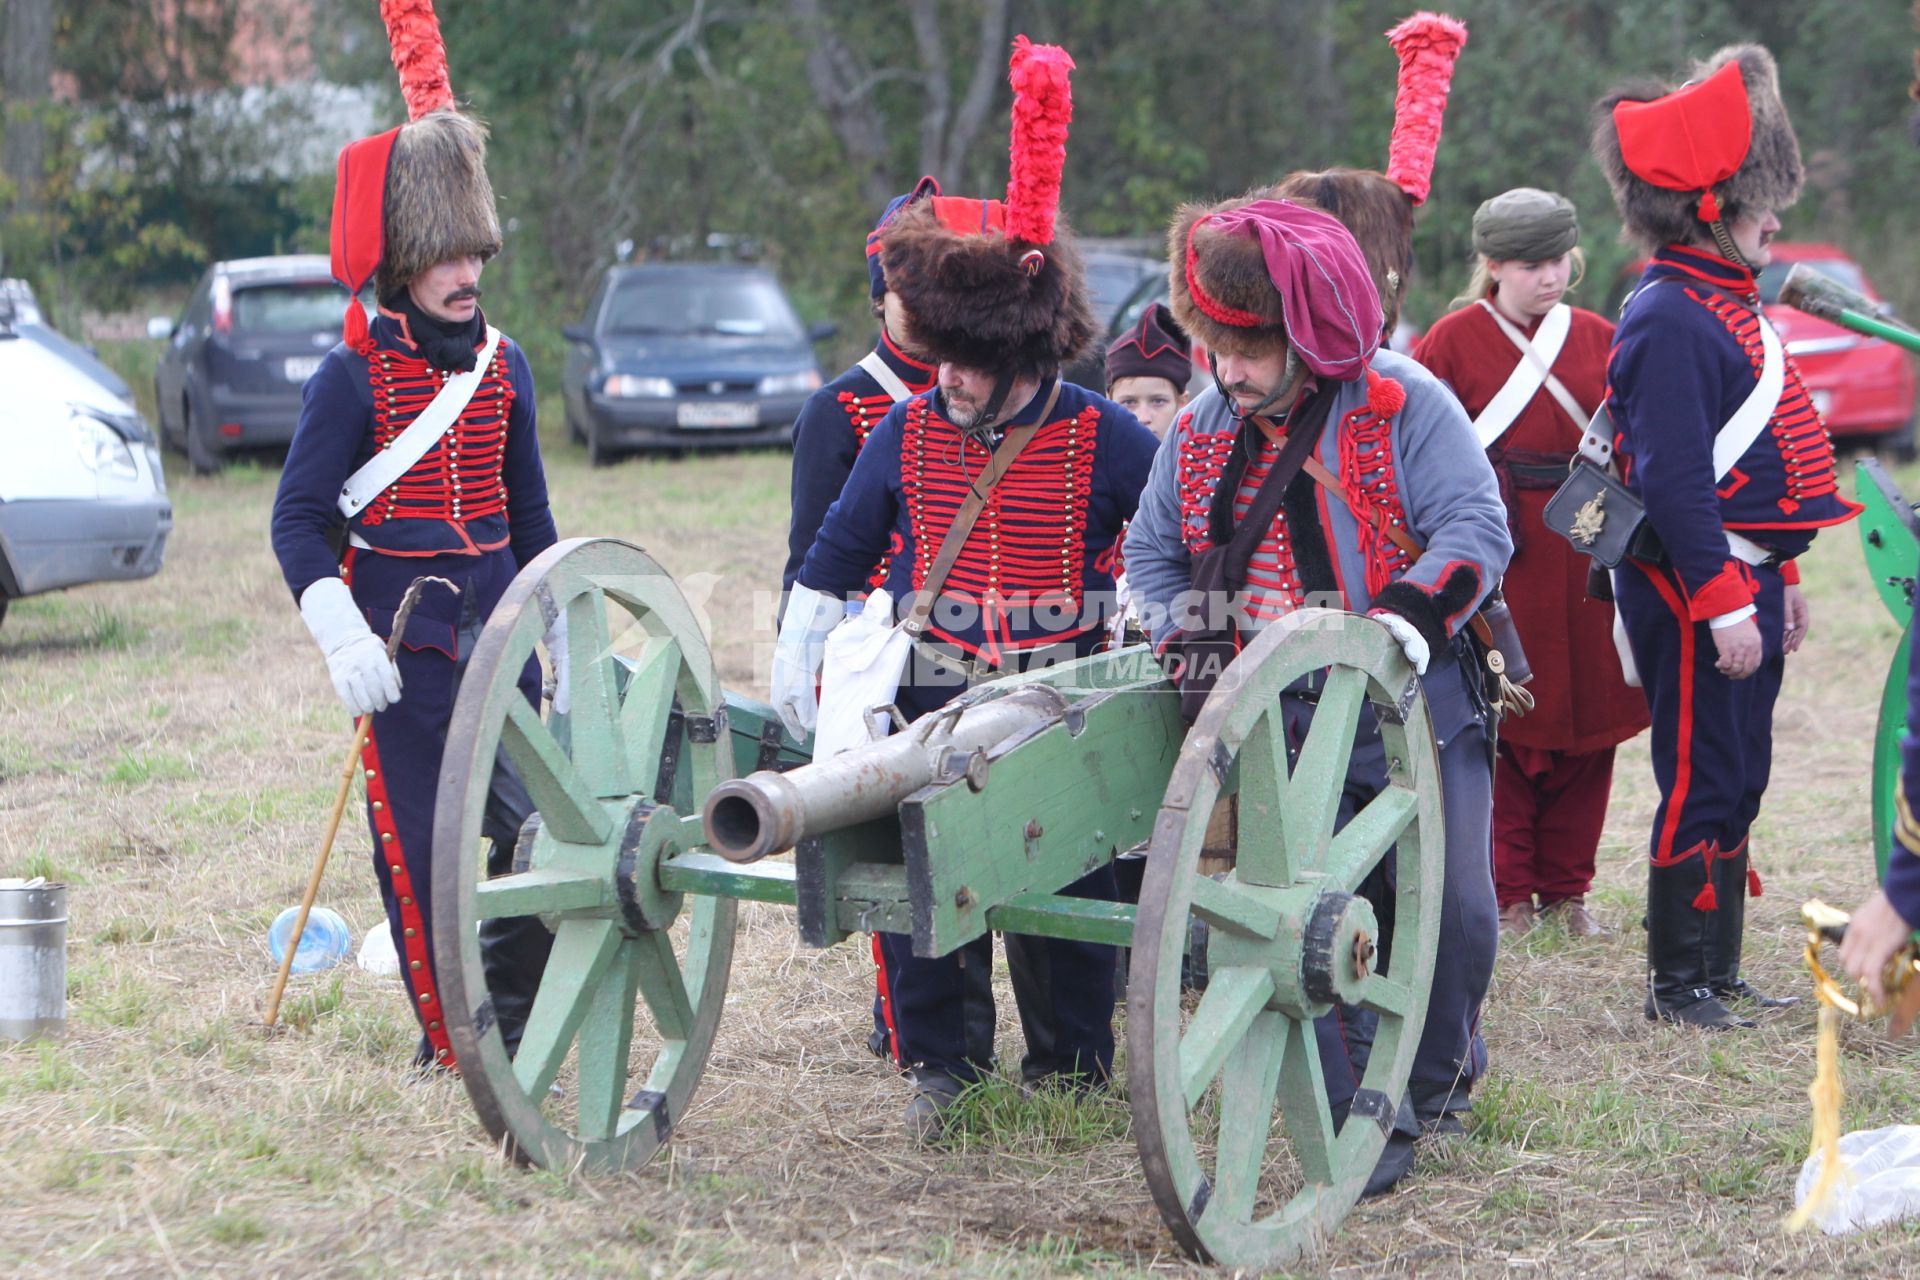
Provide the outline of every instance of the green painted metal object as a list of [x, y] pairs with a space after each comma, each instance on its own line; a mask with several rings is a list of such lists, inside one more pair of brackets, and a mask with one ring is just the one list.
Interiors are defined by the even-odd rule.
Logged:
[[[1190, 734], [1179, 720], [1177, 696], [1143, 646], [987, 684], [898, 734], [817, 764], [762, 704], [722, 691], [694, 616], [663, 569], [631, 544], [587, 538], [555, 545], [517, 577], [477, 641], [455, 709], [438, 799], [434, 875], [437, 968], [462, 1077], [486, 1128], [515, 1159], [557, 1169], [629, 1170], [653, 1155], [684, 1113], [710, 1050], [726, 988], [739, 900], [794, 905], [802, 940], [824, 947], [865, 929], [910, 934], [918, 954], [943, 955], [991, 929], [1133, 946], [1128, 1084], [1145, 1175], [1164, 1217], [1187, 1250], [1225, 1265], [1264, 1271], [1311, 1248], [1350, 1208], [1385, 1139], [1371, 1121], [1333, 1132], [1310, 1021], [1339, 997], [1382, 1015], [1362, 1103], [1403, 1096], [1436, 960], [1441, 869], [1438, 761], [1420, 688], [1384, 627], [1357, 616], [1310, 609], [1266, 630], [1227, 673]], [[474, 930], [483, 919], [532, 915], [556, 932], [556, 944], [517, 1057], [509, 1061], [490, 1011]], [[540, 811], [523, 829], [512, 873], [488, 879], [481, 821], [497, 752], [519, 771]], [[568, 616], [571, 715], [542, 719], [516, 692], [517, 675], [558, 612]], [[1359, 721], [1372, 708], [1392, 758], [1389, 788], [1338, 833], [1332, 828]], [[1062, 897], [1059, 889], [1146, 840], [1150, 871], [1140, 907]], [[1311, 671], [1326, 675], [1313, 731], [1290, 769], [1277, 714], [1279, 690]], [[1388, 971], [1373, 954], [1379, 925], [1357, 888], [1370, 869], [1398, 849], [1397, 934]], [[1238, 788], [1239, 865], [1223, 877], [1201, 875], [1198, 859], [1215, 801]], [[1181, 967], [1195, 919], [1208, 924], [1210, 984], [1191, 1010], [1182, 1006]]]
[[1857, 498], [1864, 506], [1858, 524], [1869, 577], [1884, 604], [1903, 631], [1883, 686], [1874, 744], [1872, 783], [1872, 819], [1877, 878], [1884, 878], [1895, 826], [1895, 796], [1901, 768], [1900, 739], [1906, 728], [1911, 627], [1914, 616], [1916, 573], [1920, 568], [1920, 518], [1876, 458], [1863, 458], [1856, 464]]

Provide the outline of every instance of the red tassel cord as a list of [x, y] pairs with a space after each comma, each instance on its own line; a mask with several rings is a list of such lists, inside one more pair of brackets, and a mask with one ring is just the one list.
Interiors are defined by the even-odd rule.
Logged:
[[1393, 127], [1386, 176], [1403, 190], [1417, 206], [1427, 198], [1455, 63], [1468, 38], [1465, 24], [1451, 17], [1422, 10], [1403, 21], [1386, 34], [1400, 61]]
[[431, 0], [381, 0], [381, 14], [388, 31], [393, 62], [399, 74], [402, 94], [408, 107], [410, 121], [418, 120], [429, 112], [453, 105], [444, 43]]
[[1009, 239], [1039, 245], [1050, 244], [1054, 236], [1072, 105], [1070, 74], [1076, 64], [1060, 46], [1034, 45], [1023, 35], [1016, 38], [1010, 66], [1010, 80], [1014, 93], [1011, 124], [1010, 175], [1005, 207], [1005, 231]]

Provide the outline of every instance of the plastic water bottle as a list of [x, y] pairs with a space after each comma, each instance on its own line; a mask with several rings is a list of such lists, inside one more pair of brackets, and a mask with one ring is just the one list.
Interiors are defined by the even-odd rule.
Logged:
[[[347, 956], [352, 946], [352, 933], [344, 918], [329, 908], [315, 907], [310, 911], [291, 969], [292, 973], [311, 973], [337, 965]], [[268, 938], [270, 952], [275, 966], [282, 964], [298, 913], [298, 907], [289, 907], [276, 918], [270, 928]]]
[[400, 973], [400, 963], [388, 924], [383, 918], [370, 928], [365, 935], [357, 955], [357, 962], [360, 969], [378, 976], [391, 976]]

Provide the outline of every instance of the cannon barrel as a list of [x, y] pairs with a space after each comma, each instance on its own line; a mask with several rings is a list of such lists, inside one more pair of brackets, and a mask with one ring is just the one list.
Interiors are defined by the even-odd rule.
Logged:
[[1800, 263], [1792, 267], [1783, 281], [1778, 296], [1780, 303], [1853, 331], [1892, 342], [1910, 351], [1920, 352], [1920, 333], [1890, 319], [1885, 306], [1824, 275], [1808, 264]]
[[1051, 724], [1064, 714], [1068, 705], [1059, 691], [1035, 684], [983, 701], [932, 712], [904, 731], [784, 773], [765, 770], [720, 784], [709, 794], [702, 816], [708, 846], [731, 861], [748, 863], [790, 847], [807, 838], [892, 813], [902, 799], [939, 778], [962, 776], [971, 761], [976, 769], [983, 767], [986, 749]]

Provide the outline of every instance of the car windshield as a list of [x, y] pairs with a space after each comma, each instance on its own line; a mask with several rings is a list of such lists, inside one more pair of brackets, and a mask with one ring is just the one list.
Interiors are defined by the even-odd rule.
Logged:
[[232, 301], [233, 328], [238, 332], [261, 333], [306, 333], [336, 328], [340, 324], [343, 294], [332, 284], [280, 284], [235, 288]]
[[797, 339], [803, 335], [800, 324], [777, 285], [770, 279], [735, 275], [700, 278], [688, 274], [652, 279], [635, 279], [619, 283], [607, 305], [604, 326], [606, 332], [626, 334], [711, 334], [743, 337]]
[[[1853, 262], [1842, 259], [1809, 259], [1805, 264], [1824, 276], [1853, 291], [1863, 293], [1868, 292], [1860, 269]], [[1773, 305], [1777, 302], [1780, 288], [1786, 276], [1795, 263], [1791, 262], [1775, 262], [1762, 269], [1757, 278], [1762, 304]]]

